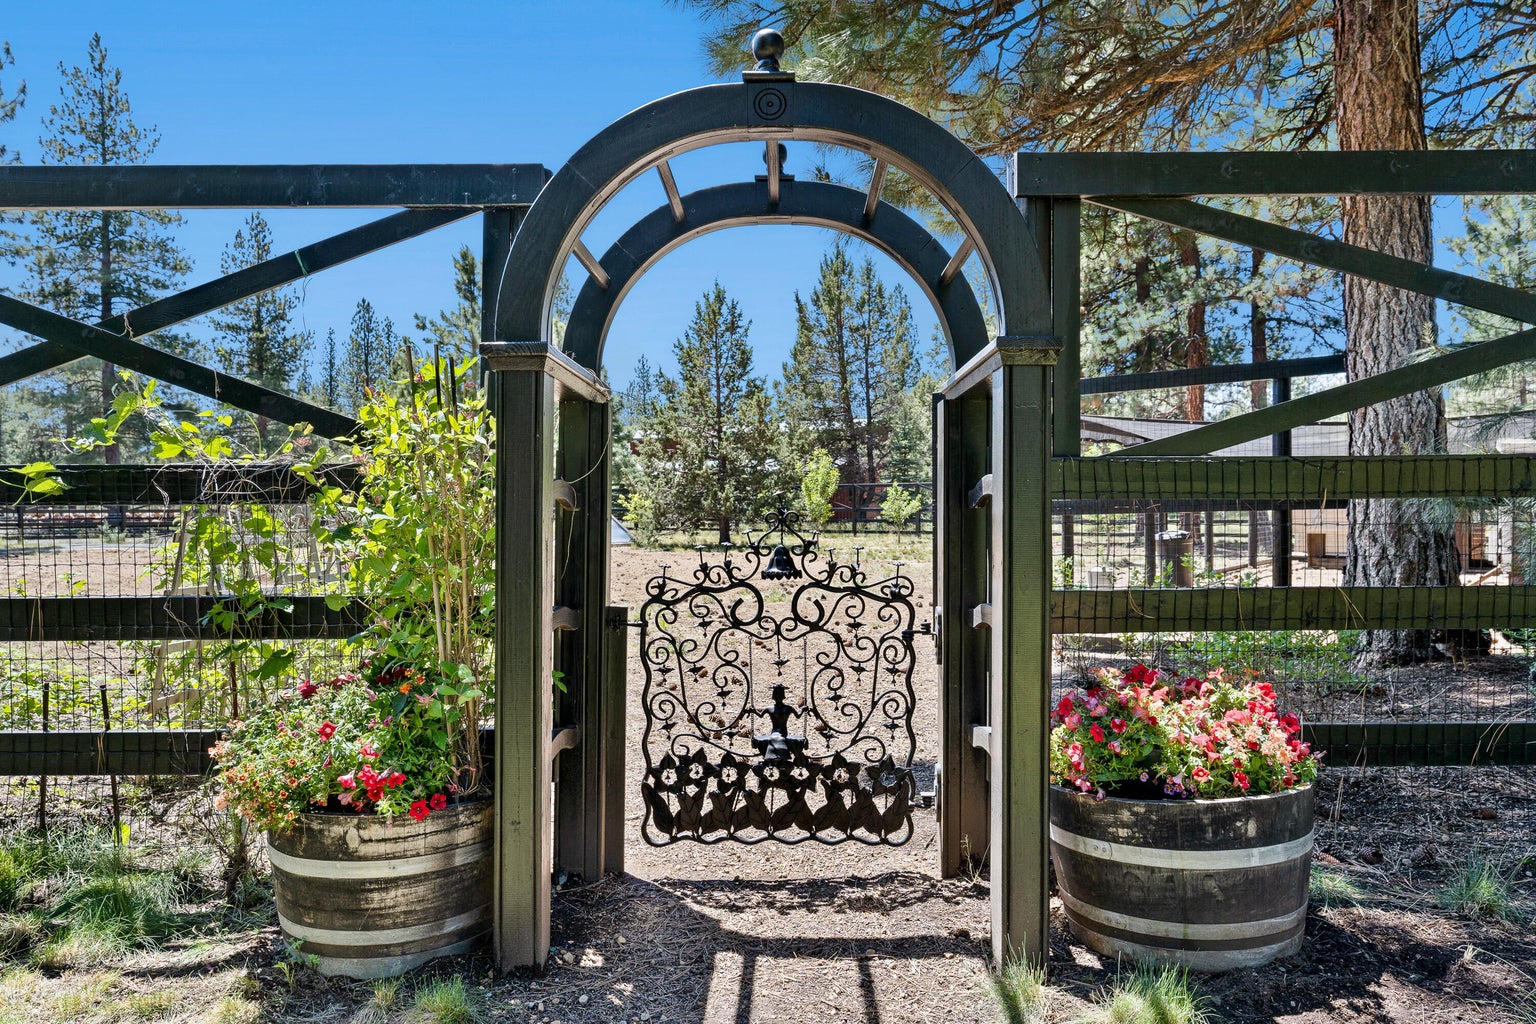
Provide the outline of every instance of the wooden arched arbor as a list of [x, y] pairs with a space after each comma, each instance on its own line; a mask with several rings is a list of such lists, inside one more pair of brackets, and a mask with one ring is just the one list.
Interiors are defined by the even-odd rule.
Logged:
[[[790, 73], [749, 71], [741, 84], [703, 87], [662, 99], [625, 116], [590, 141], [553, 177], [513, 234], [511, 218], [488, 225], [487, 259], [502, 263], [500, 287], [486, 296], [488, 334], [481, 351], [494, 375], [502, 447], [499, 456], [497, 800], [497, 956], [501, 967], [542, 966], [548, 950], [551, 850], [562, 871], [591, 877], [622, 867], [624, 612], [605, 608], [608, 535], [607, 393], [597, 377], [608, 325], [627, 288], [668, 251], [708, 231], [747, 224], [810, 223], [849, 232], [883, 249], [909, 272], [934, 303], [958, 368], [936, 403], [936, 577], [943, 684], [942, 867], [958, 872], [966, 851], [991, 856], [994, 950], [1042, 955], [1046, 947], [1046, 743], [1048, 700], [1048, 506], [1044, 491], [1055, 341], [1050, 287], [1035, 233], [992, 170], [942, 127], [894, 101], [847, 87], [796, 82]], [[760, 180], [679, 195], [667, 159], [709, 145], [756, 140], [765, 142], [767, 174]], [[869, 193], [784, 178], [778, 154], [783, 140], [827, 143], [862, 151], [876, 161]], [[668, 198], [598, 260], [581, 243], [581, 233], [619, 189], [655, 168]], [[897, 168], [928, 188], [965, 232], [954, 253], [878, 196], [887, 168]], [[559, 277], [573, 254], [588, 271], [561, 346], [554, 342], [551, 313]], [[998, 337], [990, 336], [960, 267], [975, 252], [996, 299]], [[574, 746], [562, 765], [552, 816], [553, 757]], [[566, 688], [557, 708], [551, 683], [557, 670]]]

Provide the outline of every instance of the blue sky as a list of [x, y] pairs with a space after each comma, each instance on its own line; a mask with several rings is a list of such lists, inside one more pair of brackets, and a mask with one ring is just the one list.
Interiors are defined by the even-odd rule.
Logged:
[[[148, 0], [138, 3], [64, 3], [10, 3], [0, 28], [17, 61], [0, 79], [9, 94], [25, 78], [30, 97], [19, 119], [0, 128], [1, 140], [28, 162], [38, 162], [39, 123], [59, 94], [58, 63], [83, 64], [90, 33], [100, 31], [112, 62], [121, 68], [137, 122], [158, 127], [162, 140], [153, 163], [364, 163], [533, 162], [557, 170], [578, 146], [622, 114], [660, 96], [714, 81], [705, 70], [697, 15], [661, 2], [578, 0], [561, 3], [237, 3]], [[670, 363], [670, 347], [716, 275], [752, 320], [758, 372], [774, 378], [794, 336], [793, 292], [813, 287], [817, 261], [833, 239], [825, 230], [781, 227], [732, 230], [698, 240], [666, 259], [629, 295], [615, 323], [606, 360], [611, 377], [622, 386], [639, 354]], [[365, 296], [409, 334], [413, 312], [431, 314], [452, 304], [450, 256], [463, 243], [479, 249], [479, 217], [312, 277], [303, 286], [302, 322], [322, 339], [328, 326], [344, 337], [356, 299]], [[195, 263], [188, 284], [216, 277], [219, 253], [245, 216], [243, 211], [192, 211], [178, 236]], [[270, 211], [275, 245], [282, 252], [382, 215], [383, 211]], [[726, 147], [677, 163], [679, 184], [684, 192], [759, 174], [759, 151], [752, 147]], [[623, 192], [584, 240], [599, 255], [629, 224], [665, 201], [653, 174]], [[934, 320], [919, 292], [908, 285], [924, 348]], [[815, 159], [809, 147], [792, 147], [787, 171], [806, 173]], [[901, 271], [877, 254], [887, 280], [903, 281]], [[5, 285], [18, 284], [19, 271], [0, 269]]]

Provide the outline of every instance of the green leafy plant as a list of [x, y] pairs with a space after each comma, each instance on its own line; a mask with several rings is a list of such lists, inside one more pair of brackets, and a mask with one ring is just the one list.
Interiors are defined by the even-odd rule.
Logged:
[[307, 680], [281, 693], [236, 725], [211, 751], [218, 764], [221, 789], [217, 805], [233, 810], [258, 828], [274, 831], [289, 829], [303, 811], [318, 808], [376, 813], [387, 818], [406, 814], [418, 821], [447, 806], [450, 799], [475, 787], [479, 765], [457, 757], [454, 741], [483, 695], [466, 676], [431, 675], [405, 662], [364, 667], [364, 676], [343, 675], [321, 685]]
[[1231, 683], [1218, 670], [1202, 680], [1192, 678], [1170, 685], [1156, 671], [1137, 663], [1117, 679], [1108, 669], [1100, 672], [1098, 685], [1064, 695], [1052, 713], [1050, 764], [1053, 780], [1103, 798], [1108, 795], [1212, 798], [1274, 792], [1309, 783], [1316, 778], [1317, 759], [1300, 736], [1301, 723], [1294, 714], [1279, 715], [1272, 685], [1263, 682]]
[[829, 453], [818, 447], [802, 464], [800, 486], [808, 520], [818, 530], [824, 528], [832, 514], [832, 500], [839, 483], [839, 472]]
[[897, 483], [893, 483], [886, 490], [881, 506], [880, 515], [882, 520], [894, 527], [900, 532], [921, 511], [922, 503], [917, 493], [903, 488]]

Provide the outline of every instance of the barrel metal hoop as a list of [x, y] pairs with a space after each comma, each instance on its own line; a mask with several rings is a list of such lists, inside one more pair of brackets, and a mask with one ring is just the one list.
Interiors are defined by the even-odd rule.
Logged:
[[421, 856], [374, 860], [358, 860], [354, 861], [302, 858], [283, 853], [269, 846], [268, 857], [273, 867], [296, 877], [316, 877], [330, 879], [372, 879], [416, 875], [469, 864], [489, 856], [492, 848], [491, 841], [474, 845], [455, 848], [445, 852]]
[[1232, 940], [1263, 937], [1288, 932], [1307, 917], [1308, 905], [1304, 903], [1294, 911], [1280, 917], [1252, 921], [1212, 924], [1200, 924], [1155, 920], [1114, 912], [1086, 903], [1064, 890], [1059, 893], [1065, 906], [1081, 918], [1109, 927], [1143, 935], [1194, 940]]
[[1087, 856], [1127, 864], [1158, 868], [1200, 870], [1227, 870], [1259, 867], [1291, 861], [1310, 851], [1313, 845], [1313, 835], [1310, 831], [1303, 837], [1283, 843], [1266, 846], [1220, 850], [1174, 850], [1128, 845], [1075, 834], [1053, 823], [1050, 827], [1050, 840], [1065, 848]]
[[301, 940], [329, 945], [354, 945], [361, 949], [416, 941], [449, 934], [488, 920], [488, 906], [483, 905], [470, 911], [451, 917], [419, 925], [388, 929], [369, 928], [349, 929], [331, 929], [314, 927], [298, 924], [279, 914], [279, 920], [283, 931], [290, 936]]

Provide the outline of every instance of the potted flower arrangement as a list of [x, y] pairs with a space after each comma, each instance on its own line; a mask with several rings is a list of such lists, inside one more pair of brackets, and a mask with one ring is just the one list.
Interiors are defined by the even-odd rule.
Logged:
[[321, 487], [313, 504], [313, 535], [346, 569], [347, 590], [368, 596], [374, 621], [349, 644], [367, 657], [358, 673], [296, 682], [249, 711], [212, 751], [218, 766], [220, 802], [266, 833], [280, 926], [325, 973], [378, 977], [397, 974], [437, 956], [467, 950], [488, 933], [492, 899], [492, 811], [481, 758], [480, 730], [490, 702], [494, 520], [491, 424], [481, 396], [459, 396], [465, 370], [440, 362], [422, 367], [398, 393], [373, 396], [360, 412], [363, 434], [353, 453], [360, 477], [355, 491]]
[[1313, 787], [1319, 758], [1302, 738], [1299, 718], [1278, 711], [1272, 686], [1264, 682], [1236, 682], [1217, 670], [1202, 680], [1169, 681], [1142, 664], [1118, 676], [1105, 669], [1094, 686], [1064, 695], [1052, 711], [1050, 829], [1052, 860], [1069, 928], [1095, 950], [1209, 971], [1256, 965], [1298, 950], [1304, 933], [1313, 825]]

